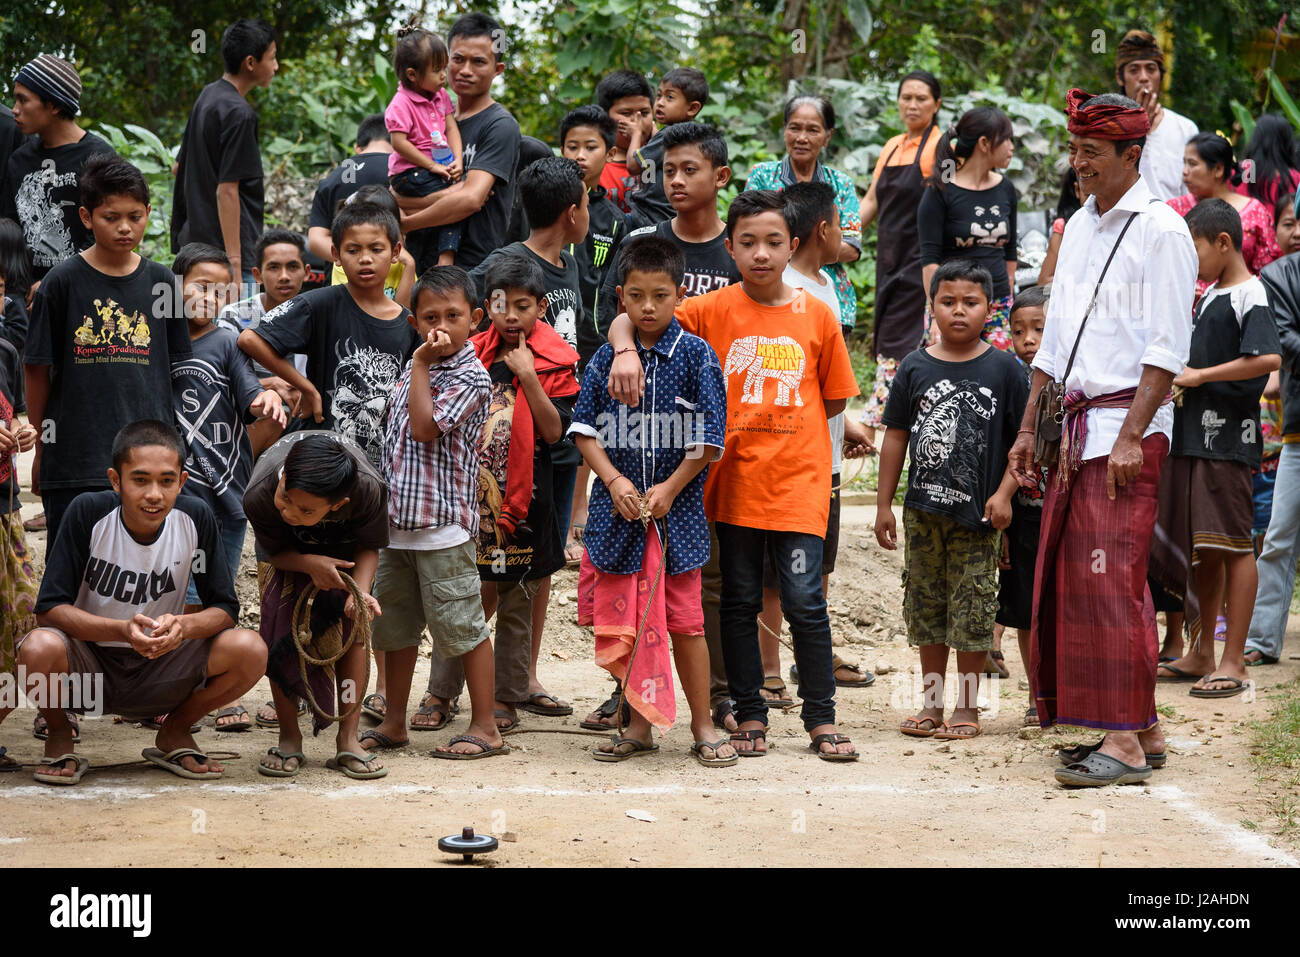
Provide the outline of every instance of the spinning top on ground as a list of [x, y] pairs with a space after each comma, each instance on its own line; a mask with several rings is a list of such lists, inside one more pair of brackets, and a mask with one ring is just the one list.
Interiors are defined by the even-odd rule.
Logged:
[[487, 835], [476, 835], [472, 827], [464, 827], [460, 835], [450, 835], [439, 839], [438, 847], [441, 851], [454, 854], [462, 854], [465, 862], [472, 862], [474, 855], [495, 851], [498, 847], [498, 840], [494, 837]]

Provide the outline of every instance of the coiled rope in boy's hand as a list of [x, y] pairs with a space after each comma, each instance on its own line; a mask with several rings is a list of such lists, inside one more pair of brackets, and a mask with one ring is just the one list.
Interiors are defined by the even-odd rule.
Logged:
[[[304, 687], [310, 704], [316, 714], [331, 722], [338, 722], [354, 713], [361, 705], [370, 677], [370, 660], [371, 612], [365, 600], [365, 594], [351, 577], [340, 570], [338, 574], [349, 592], [354, 606], [352, 627], [347, 639], [343, 639], [343, 618], [332, 624], [317, 636], [313, 636], [310, 622], [312, 602], [321, 590], [310, 580], [297, 598], [291, 621], [291, 635], [299, 655]], [[342, 714], [335, 715], [325, 711], [315, 699], [307, 674], [307, 665], [313, 665], [324, 668], [331, 677], [337, 681], [333, 666], [358, 642], [362, 643], [365, 654], [365, 676], [351, 706]]]

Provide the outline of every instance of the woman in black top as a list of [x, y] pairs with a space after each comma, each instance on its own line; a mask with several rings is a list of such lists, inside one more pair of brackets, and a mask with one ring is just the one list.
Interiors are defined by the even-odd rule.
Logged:
[[993, 107], [976, 107], [963, 114], [944, 134], [936, 150], [934, 167], [917, 212], [923, 279], [927, 299], [926, 318], [927, 341], [937, 341], [938, 327], [930, 328], [929, 281], [941, 262], [958, 256], [969, 258], [988, 268], [995, 282], [983, 339], [1003, 351], [1014, 353], [1008, 327], [1017, 258], [1016, 227], [1017, 192], [1009, 179], [997, 171], [1009, 165], [1013, 152], [1011, 121], [1004, 112]]

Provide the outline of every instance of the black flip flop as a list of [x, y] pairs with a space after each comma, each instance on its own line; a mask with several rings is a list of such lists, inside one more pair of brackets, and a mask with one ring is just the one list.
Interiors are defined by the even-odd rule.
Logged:
[[[1178, 683], [1179, 682], [1195, 682], [1200, 680], [1204, 676], [1200, 674], [1195, 674], [1169, 664], [1160, 664], [1158, 667], [1156, 680], [1162, 682]], [[1160, 667], [1170, 672], [1174, 672], [1172, 676], [1168, 675], [1162, 675], [1158, 672]]]
[[592, 755], [596, 760], [604, 762], [617, 762], [659, 751], [659, 746], [655, 744], [647, 744], [631, 737], [620, 737], [616, 735], [611, 735], [611, 740], [614, 746], [625, 744], [633, 745], [632, 750], [620, 753], [609, 751], [602, 751], [598, 748], [592, 749]]
[[784, 711], [795, 707], [795, 702], [788, 693], [788, 688], [778, 675], [765, 676], [761, 690], [777, 696], [765, 699], [769, 708], [777, 708]]
[[[273, 720], [264, 719], [260, 714], [254, 714], [254, 720], [257, 726], [261, 727], [274, 729], [279, 727], [279, 722], [278, 718]], [[305, 701], [300, 699], [298, 702], [297, 711], [298, 716], [306, 715], [307, 705]], [[274, 701], [267, 701], [263, 707], [268, 707], [275, 708]]]
[[[386, 716], [387, 704], [386, 699], [383, 695], [376, 693], [372, 693], [363, 698], [361, 709], [362, 714], [375, 720], [382, 722]], [[382, 711], [370, 703], [376, 699], [382, 704], [383, 709]]]
[[851, 743], [848, 735], [837, 733], [820, 734], [814, 737], [809, 746], [822, 760], [833, 762], [843, 762], [856, 761], [860, 756], [858, 752], [843, 753], [836, 751], [827, 752], [820, 749], [823, 743], [829, 743], [833, 746], [843, 743]]
[[498, 732], [502, 735], [513, 733], [519, 729], [519, 720], [517, 715], [512, 715], [508, 710], [500, 709], [494, 709], [494, 719], [507, 718], [511, 722], [507, 725], [503, 726], [498, 725]]
[[246, 709], [241, 706], [220, 708], [216, 713], [215, 718], [218, 722], [222, 717], [244, 715], [244, 719], [224, 725], [216, 724], [215, 729], [221, 732], [242, 732], [251, 730], [253, 725]]
[[[48, 731], [44, 717], [38, 713], [33, 722], [33, 737], [39, 740], [48, 740]], [[72, 726], [74, 734], [73, 740], [74, 744], [82, 742], [79, 730], [79, 718], [74, 712], [65, 712], [65, 715]]]
[[360, 734], [358, 739], [361, 743], [371, 739], [377, 742], [378, 746], [374, 748], [366, 749], [367, 753], [373, 753], [377, 751], [402, 749], [408, 747], [411, 742], [407, 741], [397, 742], [376, 729], [368, 729]]
[[[527, 712], [548, 717], [556, 717], [572, 715], [574, 710], [571, 705], [546, 692], [531, 693], [526, 702], [517, 703], [518, 708]], [[554, 705], [546, 705], [538, 704], [538, 699], [544, 699], [552, 701]]]
[[[617, 692], [603, 703], [593, 712], [604, 718], [612, 718], [618, 713], [621, 694]], [[602, 731], [608, 731], [615, 728], [615, 725], [587, 719], [580, 723], [579, 727], [587, 730]], [[631, 720], [631, 707], [629, 701], [622, 699], [622, 725], [627, 726]]]
[[1198, 698], [1225, 698], [1237, 696], [1245, 690], [1245, 683], [1240, 679], [1228, 676], [1205, 676], [1205, 682], [1233, 682], [1232, 686], [1228, 688], [1212, 689], [1203, 688], [1199, 689], [1194, 687], [1189, 689], [1189, 695]]
[[416, 710], [415, 715], [430, 716], [437, 715], [441, 716], [441, 720], [436, 724], [424, 725], [418, 725], [408, 720], [408, 729], [414, 731], [438, 731], [446, 727], [459, 712], [458, 701], [454, 700], [448, 705], [422, 703]]
[[717, 707], [713, 710], [712, 720], [715, 727], [720, 730], [727, 731], [725, 723], [725, 718], [729, 716], [734, 718], [735, 714], [735, 703], [733, 699], [728, 698], [719, 703]]
[[729, 740], [739, 757], [757, 758], [766, 756], [767, 751], [759, 751], [753, 748], [743, 750], [735, 747], [736, 741], [741, 741], [753, 743], [760, 739], [766, 742], [766, 728], [731, 732]]

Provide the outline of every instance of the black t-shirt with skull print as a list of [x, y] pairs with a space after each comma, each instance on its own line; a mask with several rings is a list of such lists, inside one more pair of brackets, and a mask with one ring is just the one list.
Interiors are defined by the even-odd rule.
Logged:
[[1009, 179], [1004, 175], [1000, 183], [986, 190], [969, 190], [950, 182], [941, 190], [932, 185], [925, 189], [917, 211], [918, 231], [922, 265], [938, 264], [953, 258], [969, 258], [986, 267], [992, 275], [994, 299], [1012, 295], [1005, 264], [1017, 261], [1017, 192]]
[[384, 443], [383, 418], [404, 367], [421, 340], [409, 321], [405, 307], [395, 319], [378, 319], [358, 307], [346, 284], [306, 292], [269, 311], [255, 330], [281, 357], [299, 353], [307, 355], [306, 377], [322, 395], [323, 422], [300, 422], [298, 428], [334, 430], [358, 443], [371, 463], [382, 472]]
[[980, 531], [993, 528], [984, 519], [985, 504], [1001, 483], [1028, 397], [1027, 380], [1016, 358], [990, 346], [979, 357], [960, 363], [936, 359], [926, 348], [913, 351], [899, 364], [882, 420], [887, 428], [908, 430], [910, 463], [905, 507], [948, 516], [964, 526]]

